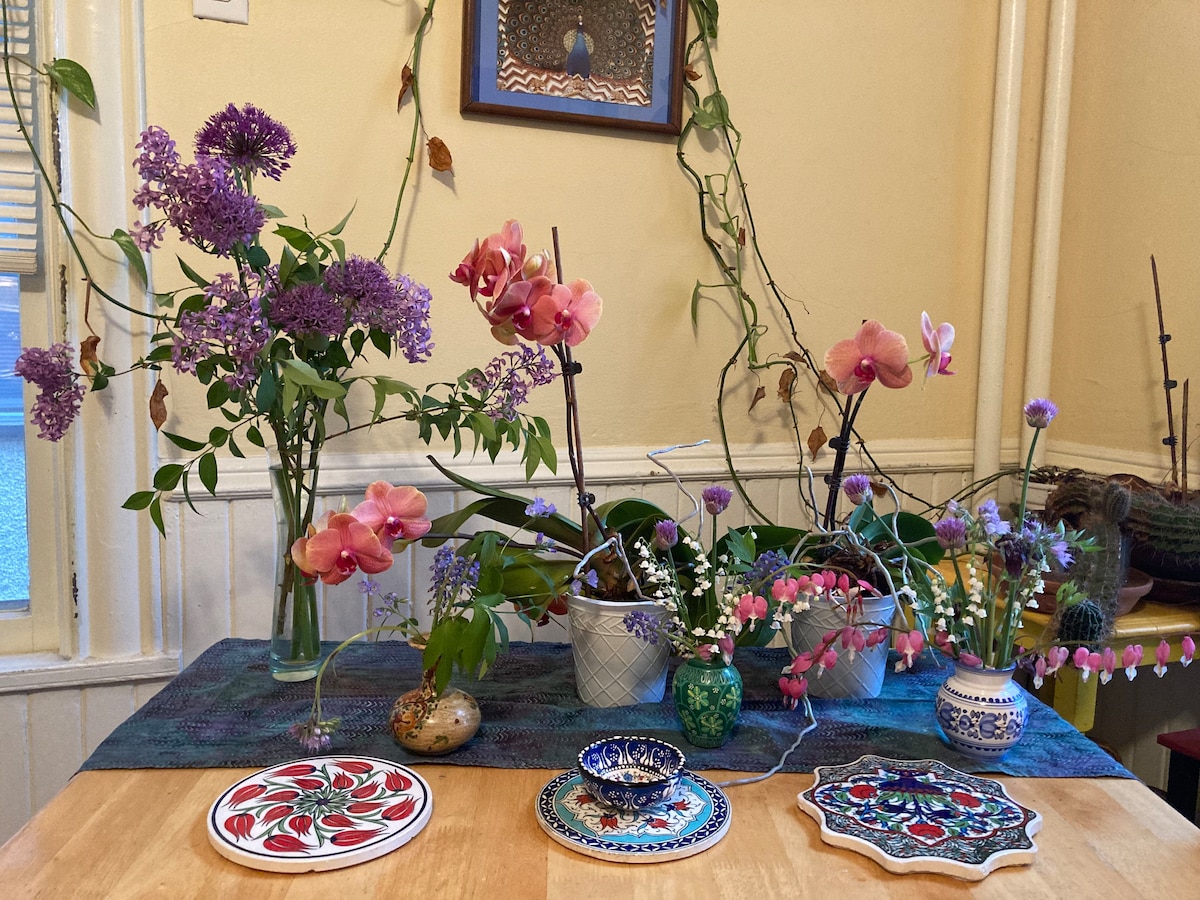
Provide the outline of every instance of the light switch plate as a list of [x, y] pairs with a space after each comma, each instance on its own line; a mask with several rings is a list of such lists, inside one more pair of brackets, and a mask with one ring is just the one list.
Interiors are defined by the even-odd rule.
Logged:
[[248, 10], [249, 0], [193, 0], [193, 14], [195, 18], [209, 19], [238, 24], [248, 24]]

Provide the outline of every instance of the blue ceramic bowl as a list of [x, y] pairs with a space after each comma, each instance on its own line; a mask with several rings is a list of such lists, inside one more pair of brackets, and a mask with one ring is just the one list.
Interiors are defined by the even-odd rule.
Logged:
[[592, 795], [605, 804], [620, 809], [634, 811], [668, 801], [676, 793], [686, 758], [679, 749], [664, 741], [650, 737], [618, 736], [599, 740], [589, 745], [579, 754], [578, 767], [585, 786]]

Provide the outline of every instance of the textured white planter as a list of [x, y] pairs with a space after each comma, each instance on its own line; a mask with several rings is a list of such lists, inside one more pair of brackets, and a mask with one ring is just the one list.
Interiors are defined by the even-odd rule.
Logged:
[[[839, 641], [834, 646], [838, 653], [837, 664], [819, 676], [815, 675], [815, 668], [807, 674], [810, 695], [823, 698], [874, 698], [880, 693], [887, 664], [889, 640], [855, 653], [854, 659], [850, 660], [848, 652], [842, 649]], [[827, 605], [815, 605], [808, 610], [796, 615], [792, 623], [792, 641], [797, 652], [812, 651], [820, 645], [824, 635], [830, 631], [843, 629], [848, 622], [844, 608]], [[890, 625], [895, 611], [895, 599], [891, 594], [883, 597], [866, 597], [863, 602], [863, 615], [857, 620], [866, 636], [880, 628]]]
[[652, 645], [628, 632], [623, 621], [625, 615], [634, 610], [663, 618], [666, 611], [650, 601], [609, 601], [573, 596], [568, 599], [568, 623], [573, 652], [577, 689], [580, 697], [587, 705], [597, 707], [615, 707], [661, 701], [665, 692], [669, 646], [665, 638]]

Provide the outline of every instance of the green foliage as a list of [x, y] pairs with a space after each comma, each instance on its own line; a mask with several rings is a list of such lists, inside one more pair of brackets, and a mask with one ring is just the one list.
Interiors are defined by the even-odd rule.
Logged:
[[61, 58], [53, 61], [46, 66], [46, 74], [52, 78], [70, 94], [92, 109], [96, 109], [96, 96], [91, 76], [84, 67], [70, 59]]

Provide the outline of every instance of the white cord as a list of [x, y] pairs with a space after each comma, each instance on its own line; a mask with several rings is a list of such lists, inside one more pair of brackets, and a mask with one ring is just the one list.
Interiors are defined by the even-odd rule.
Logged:
[[800, 731], [792, 745], [785, 751], [777, 764], [769, 770], [761, 774], [746, 778], [716, 783], [718, 787], [724, 788], [734, 786], [759, 782], [767, 779], [781, 770], [787, 758], [800, 744], [805, 735], [814, 729], [818, 725], [812, 710], [809, 698], [805, 694], [803, 701], [806, 716], [810, 723]]

